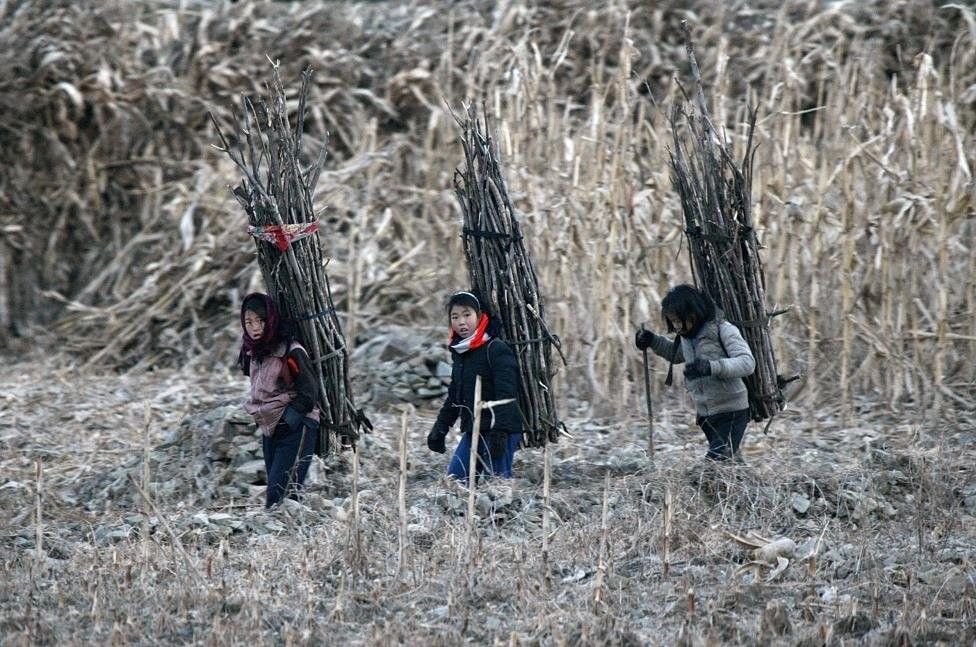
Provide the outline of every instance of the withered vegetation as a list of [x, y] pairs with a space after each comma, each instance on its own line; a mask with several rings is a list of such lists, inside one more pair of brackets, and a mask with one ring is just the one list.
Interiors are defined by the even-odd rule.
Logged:
[[[599, 644], [970, 644], [974, 625], [974, 381], [976, 377], [976, 184], [976, 16], [963, 2], [681, 2], [665, 8], [638, 2], [149, 2], [0, 2], [0, 352], [8, 369], [0, 382], [0, 636], [9, 644], [261, 642]], [[229, 370], [237, 351], [236, 302], [261, 279], [245, 223], [228, 189], [240, 176], [220, 151], [207, 112], [229, 124], [229, 107], [264, 92], [270, 60], [280, 62], [285, 88], [313, 67], [305, 130], [333, 146], [312, 200], [323, 223], [322, 249], [348, 343], [389, 323], [440, 327], [441, 301], [465, 274], [452, 177], [464, 158], [448, 105], [484, 103], [493, 120], [510, 193], [545, 296], [547, 324], [560, 335], [569, 366], [556, 377], [561, 416], [575, 438], [551, 447], [551, 480], [536, 449], [518, 457], [518, 479], [478, 492], [477, 519], [465, 520], [465, 494], [441, 479], [442, 459], [422, 449], [430, 412], [376, 412], [354, 479], [349, 454], [320, 468], [307, 505], [262, 513], [259, 486], [244, 479], [256, 437], [244, 423], [195, 417], [237, 403], [247, 384]], [[779, 372], [805, 374], [767, 436], [749, 432], [745, 469], [701, 470], [698, 435], [681, 395], [661, 388], [664, 369], [653, 367], [656, 463], [644, 456], [640, 358], [630, 339], [640, 323], [660, 329], [657, 304], [669, 285], [690, 280], [680, 202], [669, 177], [670, 111], [689, 79], [680, 21], [690, 23], [713, 120], [741, 160], [755, 107], [752, 215], [765, 266], [767, 308], [793, 307], [772, 325]], [[405, 428], [408, 448], [401, 464], [397, 438]]]

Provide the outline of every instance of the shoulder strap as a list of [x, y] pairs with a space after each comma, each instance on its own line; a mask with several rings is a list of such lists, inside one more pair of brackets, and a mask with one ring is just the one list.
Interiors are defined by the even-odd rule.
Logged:
[[723, 324], [730, 323], [724, 320], [717, 322], [718, 340], [724, 354], [728, 359], [729, 355], [726, 346], [724, 342], [722, 328], [723, 330]]
[[486, 355], [490, 371], [493, 371], [493, 368], [491, 360], [491, 347], [498, 339], [493, 337], [489, 341], [485, 348], [486, 350]]
[[289, 355], [293, 350], [300, 349], [304, 350], [304, 346], [295, 341], [290, 342], [282, 359], [282, 363], [280, 376], [290, 388], [294, 382], [295, 377], [299, 375], [300, 371], [298, 363]]

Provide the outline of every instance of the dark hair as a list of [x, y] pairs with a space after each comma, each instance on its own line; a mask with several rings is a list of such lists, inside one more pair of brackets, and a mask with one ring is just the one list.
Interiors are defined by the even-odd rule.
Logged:
[[470, 307], [479, 313], [487, 312], [483, 306], [480, 297], [473, 291], [460, 291], [453, 294], [449, 299], [445, 308], [449, 313], [452, 307], [459, 306], [463, 306]]
[[714, 303], [706, 293], [688, 284], [684, 284], [672, 287], [661, 301], [661, 314], [670, 333], [676, 332], [673, 326], [667, 319], [667, 315], [671, 315], [683, 321], [691, 324], [693, 329], [697, 330], [703, 324], [715, 318], [716, 312]]
[[242, 312], [249, 311], [253, 312], [259, 316], [263, 320], [267, 320], [267, 313], [266, 302], [263, 295], [251, 294], [242, 302]]

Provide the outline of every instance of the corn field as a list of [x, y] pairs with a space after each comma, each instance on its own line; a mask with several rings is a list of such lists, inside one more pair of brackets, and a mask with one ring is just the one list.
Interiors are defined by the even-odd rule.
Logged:
[[[970, 644], [973, 635], [973, 441], [976, 393], [976, 13], [967, 2], [786, 0], [415, 2], [306, 2], [170, 0], [0, 1], [0, 355], [12, 369], [0, 386], [0, 547], [0, 644], [318, 642], [459, 644]], [[352, 357], [368, 332], [394, 325], [441, 331], [444, 298], [467, 280], [453, 176], [464, 159], [455, 117], [466, 106], [484, 106], [545, 304], [546, 320], [568, 362], [554, 377], [560, 412], [572, 439], [519, 455], [519, 478], [474, 494], [444, 483], [439, 458], [422, 449], [432, 412], [402, 408], [367, 413], [377, 426], [356, 455], [322, 466], [308, 506], [268, 516], [250, 509], [257, 494], [203, 501], [209, 473], [255, 442], [236, 420], [195, 425], [193, 415], [243, 396], [247, 382], [230, 370], [239, 349], [238, 300], [263, 281], [246, 223], [229, 190], [241, 176], [220, 150], [212, 122], [233, 123], [232, 107], [264, 93], [274, 64], [297, 99], [303, 69], [313, 68], [304, 129], [310, 141], [330, 141], [313, 200], [333, 298]], [[687, 465], [701, 445], [682, 394], [662, 386], [667, 366], [651, 366], [657, 468], [646, 461], [642, 365], [632, 337], [641, 324], [663, 333], [659, 302], [670, 286], [692, 280], [681, 205], [670, 178], [671, 110], [691, 88], [681, 22], [689, 24], [714, 126], [740, 159], [755, 109], [752, 213], [764, 261], [768, 310], [790, 309], [771, 324], [779, 372], [802, 374], [769, 436], [751, 435], [745, 448], [753, 472], [709, 475]], [[762, 552], [788, 534], [797, 540], [786, 567]]]
[[[612, 412], [630, 402], [635, 365], [626, 341], [639, 322], [660, 326], [656, 305], [667, 286], [690, 278], [677, 201], [667, 175], [667, 111], [687, 73], [682, 64], [680, 19], [691, 22], [714, 117], [734, 147], [741, 145], [749, 106], [759, 107], [753, 199], [774, 307], [793, 306], [774, 332], [782, 364], [807, 376], [801, 396], [813, 403], [837, 403], [849, 417], [861, 396], [876, 397], [895, 410], [920, 406], [935, 415], [971, 401], [976, 333], [973, 235], [974, 17], [964, 6], [922, 3], [831, 4], [816, 12], [810, 3], [735, 3], [712, 13], [708, 3], [670, 10], [625, 5], [509, 5], [492, 12], [464, 2], [440, 12], [437, 7], [279, 3], [146, 3], [129, 12], [123, 3], [8, 3], [3, 10], [5, 179], [0, 187], [0, 321], [6, 340], [50, 334], [87, 361], [128, 368], [193, 361], [212, 338], [227, 341], [226, 311], [233, 297], [254, 280], [254, 266], [227, 196], [234, 174], [215, 152], [206, 110], [228, 111], [237, 93], [258, 92], [269, 76], [268, 58], [278, 60], [295, 85], [305, 64], [317, 69], [307, 129], [333, 136], [335, 160], [324, 174], [317, 197], [329, 229], [323, 239], [350, 331], [395, 318], [429, 325], [439, 310], [430, 297], [457, 288], [454, 271], [461, 258], [450, 179], [462, 156], [447, 104], [483, 99], [497, 123], [502, 156], [554, 319], [552, 326], [567, 342], [566, 384]], [[108, 347], [90, 333], [110, 330]]]

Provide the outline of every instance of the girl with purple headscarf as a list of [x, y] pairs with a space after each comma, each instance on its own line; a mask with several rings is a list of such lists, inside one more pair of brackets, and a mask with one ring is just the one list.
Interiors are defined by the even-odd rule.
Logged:
[[253, 416], [263, 434], [263, 449], [267, 478], [266, 507], [270, 508], [286, 496], [295, 499], [306, 477], [318, 440], [319, 413], [316, 403], [317, 386], [307, 351], [289, 335], [270, 296], [260, 293], [250, 293], [242, 301], [240, 316], [243, 333], [239, 362], [242, 372], [250, 377], [250, 393], [242, 408]]

